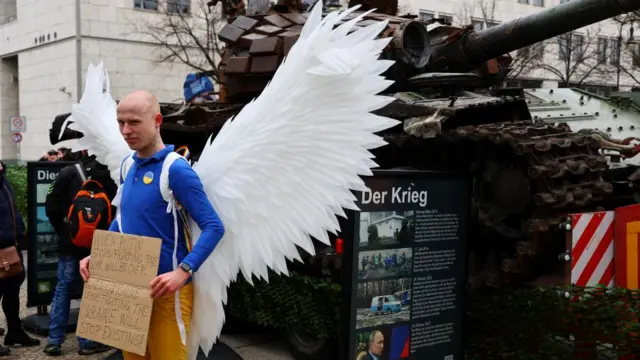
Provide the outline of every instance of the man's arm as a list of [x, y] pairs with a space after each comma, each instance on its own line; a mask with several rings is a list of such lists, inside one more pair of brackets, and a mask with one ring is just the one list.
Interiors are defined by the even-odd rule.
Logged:
[[204, 261], [208, 258], [223, 236], [225, 230], [223, 224], [204, 191], [203, 186], [198, 176], [188, 163], [184, 161], [178, 160], [173, 163], [169, 171], [169, 185], [173, 192], [177, 201], [184, 207], [197, 224], [202, 231], [200, 237], [190, 253], [185, 258], [183, 262], [190, 266], [193, 271], [197, 271]]

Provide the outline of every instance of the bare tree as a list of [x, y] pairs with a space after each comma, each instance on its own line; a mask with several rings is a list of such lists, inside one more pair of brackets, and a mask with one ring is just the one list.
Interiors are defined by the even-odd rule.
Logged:
[[172, 64], [177, 62], [182, 63], [200, 72], [209, 71], [213, 80], [218, 83], [216, 70], [218, 66], [220, 57], [225, 46], [218, 38], [218, 33], [224, 24], [225, 16], [223, 9], [224, 4], [218, 5], [213, 5], [206, 0], [192, 0], [193, 9], [179, 0], [166, 0], [162, 2], [164, 13], [161, 18], [132, 24], [136, 32], [149, 38], [157, 44], [153, 60], [155, 64], [166, 63]]
[[553, 77], [557, 80], [560, 86], [578, 86], [584, 83], [603, 82], [608, 82], [613, 74], [612, 69], [607, 64], [602, 55], [602, 48], [600, 40], [600, 27], [597, 25], [592, 27], [566, 33], [552, 39], [534, 45], [529, 49], [535, 49], [526, 66], [526, 71], [533, 71], [540, 70]]
[[[627, 41], [631, 40], [634, 36], [633, 31], [633, 25], [640, 21], [640, 12], [633, 12], [617, 16], [612, 19], [617, 25], [617, 37], [608, 40], [602, 39], [601, 41], [607, 45], [603, 51], [605, 53], [604, 57], [608, 57], [611, 59], [610, 64], [616, 68], [616, 88], [619, 89], [621, 80], [621, 74], [625, 74], [636, 84], [640, 84], [640, 79], [636, 74], [637, 67], [640, 67], [640, 53], [637, 46], [628, 46]], [[625, 40], [625, 31], [628, 27], [629, 33], [629, 38]]]
[[557, 78], [559, 85], [564, 86], [578, 86], [584, 83], [597, 82], [608, 82], [613, 74], [610, 67], [607, 64], [606, 58], [603, 57], [600, 39], [600, 27], [597, 25], [590, 28], [584, 29], [584, 33], [572, 31], [556, 37], [548, 41], [545, 47], [545, 57], [536, 63], [536, 67], [548, 73]]

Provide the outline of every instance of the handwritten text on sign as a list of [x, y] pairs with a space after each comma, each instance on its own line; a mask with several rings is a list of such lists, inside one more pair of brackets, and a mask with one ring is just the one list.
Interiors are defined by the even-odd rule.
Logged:
[[77, 335], [86, 338], [124, 350], [143, 355], [145, 354], [152, 307], [149, 285], [150, 281], [157, 275], [161, 243], [160, 239], [97, 230], [94, 234], [91, 254], [90, 271], [90, 279], [85, 285], [81, 305], [77, 330]]

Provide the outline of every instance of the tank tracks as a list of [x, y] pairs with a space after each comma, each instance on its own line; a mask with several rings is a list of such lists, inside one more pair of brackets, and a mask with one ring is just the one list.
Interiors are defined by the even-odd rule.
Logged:
[[[603, 180], [602, 174], [608, 169], [608, 159], [598, 153], [599, 142], [588, 135], [572, 132], [566, 123], [553, 124], [522, 121], [455, 128], [442, 135], [457, 143], [465, 142], [472, 143], [475, 150], [475, 160], [471, 166], [474, 182], [474, 197], [479, 223], [509, 239], [501, 244], [481, 244], [487, 249], [478, 249], [488, 255], [490, 263], [480, 267], [487, 269], [480, 279], [471, 277], [470, 282], [479, 281], [490, 286], [497, 286], [527, 278], [536, 278], [537, 269], [545, 261], [539, 255], [556, 264], [560, 264], [557, 257], [565, 247], [564, 241], [555, 241], [553, 234], [572, 212], [595, 210], [606, 200], [612, 197], [613, 185]], [[564, 240], [564, 233], [559, 237]]]
[[475, 142], [476, 160], [473, 165], [474, 179], [474, 191], [480, 220], [503, 235], [510, 238], [519, 237], [535, 232], [546, 232], [551, 226], [558, 225], [568, 213], [594, 207], [613, 193], [613, 186], [603, 180], [602, 173], [608, 169], [608, 159], [598, 153], [599, 142], [587, 135], [572, 132], [566, 123], [552, 124], [523, 121], [460, 127], [444, 135], [454, 142], [467, 141]]

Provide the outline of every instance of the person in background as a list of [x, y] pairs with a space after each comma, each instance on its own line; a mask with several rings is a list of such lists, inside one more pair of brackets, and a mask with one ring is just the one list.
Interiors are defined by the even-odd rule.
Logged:
[[183, 87], [185, 101], [189, 104], [195, 104], [210, 101], [215, 101], [216, 99], [214, 86], [211, 80], [205, 76], [199, 76], [194, 73], [189, 73], [186, 78]]
[[[47, 346], [43, 349], [47, 355], [56, 356], [61, 354], [61, 347], [65, 339], [70, 311], [72, 286], [80, 279], [79, 268], [79, 260], [90, 254], [90, 248], [77, 247], [71, 240], [68, 213], [73, 200], [83, 183], [81, 175], [75, 164], [63, 168], [51, 186], [45, 202], [46, 213], [50, 222], [59, 238], [58, 281], [54, 291], [50, 313], [50, 328]], [[94, 156], [87, 156], [85, 151], [83, 156], [80, 160], [80, 164], [87, 179], [97, 180], [104, 188], [110, 201], [114, 198], [117, 188], [115, 182], [111, 179], [109, 171], [105, 165], [99, 163]], [[78, 338], [79, 346], [78, 355], [88, 355], [108, 351], [111, 347], [82, 338]], [[108, 224], [102, 230], [107, 230]]]
[[50, 150], [49, 150], [44, 154], [42, 156], [39, 160], [40, 161], [48, 161], [53, 162], [58, 161], [58, 160], [60, 157], [60, 153], [58, 150], [52, 149]]
[[[17, 344], [24, 346], [40, 346], [40, 340], [29, 337], [24, 330], [19, 316], [20, 306], [20, 288], [26, 277], [22, 252], [20, 251], [21, 243], [25, 237], [25, 226], [17, 205], [14, 191], [5, 176], [6, 172], [5, 166], [0, 160], [0, 249], [7, 254], [11, 252], [19, 256], [23, 270], [16, 274], [0, 274], [0, 296], [3, 310], [7, 324], [7, 329], [3, 345], [10, 346]], [[0, 356], [6, 356], [10, 354], [10, 349], [0, 345]]]

